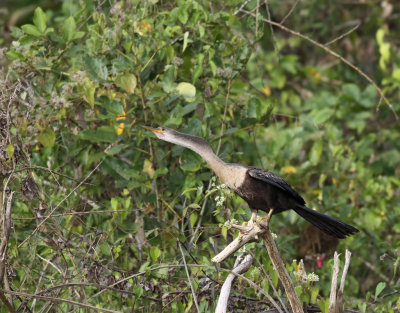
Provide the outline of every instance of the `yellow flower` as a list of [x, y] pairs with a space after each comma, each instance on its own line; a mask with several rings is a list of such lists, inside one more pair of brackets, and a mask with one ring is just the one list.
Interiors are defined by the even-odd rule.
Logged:
[[298, 171], [297, 170], [295, 167], [291, 166], [285, 166], [283, 169], [284, 173], [289, 174], [294, 174]]
[[124, 111], [123, 114], [118, 114], [116, 118], [116, 121], [125, 120], [126, 116], [126, 114]]
[[271, 90], [270, 86], [266, 85], [261, 89], [261, 90], [264, 95], [269, 96], [271, 95]]
[[116, 132], [118, 136], [122, 134], [124, 130], [124, 123], [120, 123], [119, 127], [118, 127]]

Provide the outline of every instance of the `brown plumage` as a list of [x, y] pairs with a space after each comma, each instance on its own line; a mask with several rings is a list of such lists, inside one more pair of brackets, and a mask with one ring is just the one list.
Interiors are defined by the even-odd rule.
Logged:
[[225, 163], [213, 152], [209, 144], [203, 139], [199, 137], [183, 134], [171, 129], [162, 127], [158, 128], [145, 127], [153, 132], [159, 139], [186, 147], [201, 155], [220, 179], [246, 201], [253, 213], [252, 219], [256, 217], [254, 213], [258, 210], [269, 212], [272, 208], [274, 214], [291, 209], [308, 221], [329, 235], [338, 238], [344, 238], [359, 231], [352, 226], [332, 217], [306, 207], [304, 199], [281, 177], [270, 172], [258, 168], [236, 164]]

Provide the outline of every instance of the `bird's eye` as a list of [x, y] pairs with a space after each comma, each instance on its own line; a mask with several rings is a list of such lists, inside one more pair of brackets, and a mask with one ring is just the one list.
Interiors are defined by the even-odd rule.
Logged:
[[162, 131], [165, 131], [165, 128], [164, 127], [160, 127], [158, 128]]

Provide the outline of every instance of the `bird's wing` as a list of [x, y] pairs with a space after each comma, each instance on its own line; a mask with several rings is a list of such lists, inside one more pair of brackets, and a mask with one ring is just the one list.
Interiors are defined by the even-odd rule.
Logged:
[[281, 177], [271, 172], [259, 169], [260, 168], [251, 168], [248, 170], [248, 174], [252, 177], [259, 180], [263, 181], [276, 187], [286, 192], [302, 204], [306, 204], [303, 198]]

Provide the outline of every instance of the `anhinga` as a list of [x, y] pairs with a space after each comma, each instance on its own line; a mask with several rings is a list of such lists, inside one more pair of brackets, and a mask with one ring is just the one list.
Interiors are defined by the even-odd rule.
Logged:
[[199, 137], [185, 134], [176, 131], [165, 127], [154, 128], [145, 126], [145, 128], [153, 132], [159, 139], [179, 145], [188, 148], [197, 153], [205, 160], [215, 173], [226, 185], [237, 193], [242, 198], [247, 202], [252, 212], [251, 222], [255, 222], [258, 209], [269, 213], [272, 209], [274, 214], [290, 209], [292, 209], [301, 216], [324, 232], [331, 236], [338, 238], [343, 238], [359, 231], [357, 229], [339, 220], [306, 207], [304, 199], [282, 178], [270, 172], [254, 167], [237, 164], [226, 163], [219, 158], [213, 151], [208, 142]]

